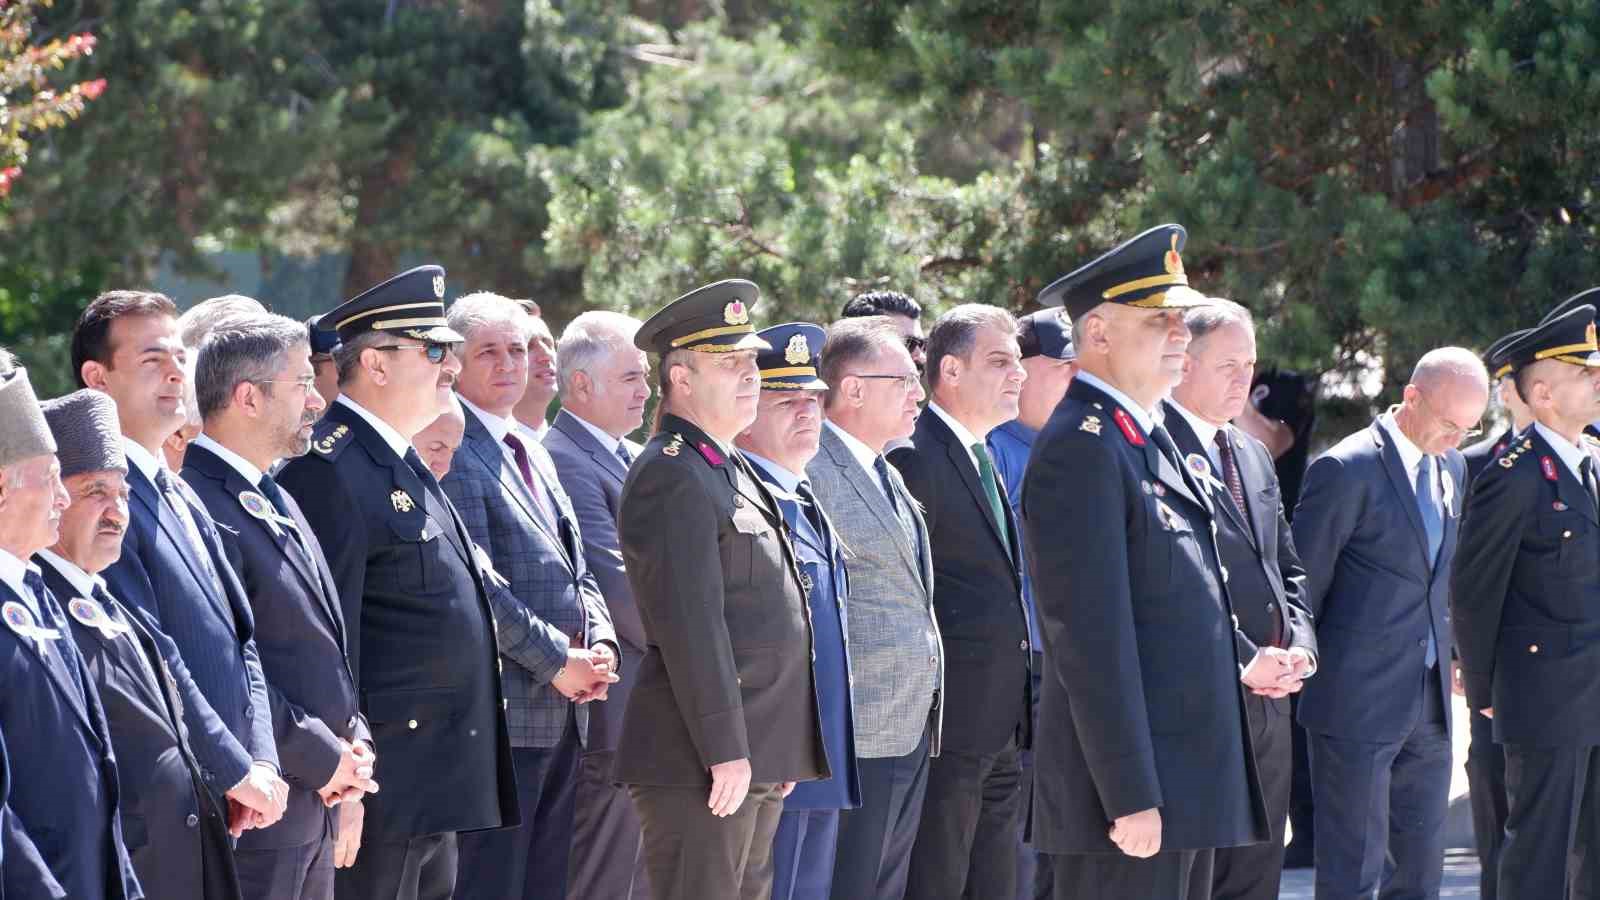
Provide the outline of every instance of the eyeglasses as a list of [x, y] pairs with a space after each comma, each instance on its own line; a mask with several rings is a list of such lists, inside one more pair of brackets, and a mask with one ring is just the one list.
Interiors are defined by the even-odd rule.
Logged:
[[373, 348], [382, 351], [411, 350], [420, 350], [424, 351], [429, 362], [433, 364], [441, 364], [451, 348], [449, 344], [434, 342], [418, 345], [381, 345]]
[[908, 352], [914, 354], [926, 350], [927, 341], [925, 337], [908, 336], [904, 338], [904, 344]]
[[1456, 434], [1456, 441], [1467, 440], [1480, 436], [1483, 432], [1480, 422], [1466, 429], [1440, 416], [1433, 408], [1420, 388], [1417, 392], [1417, 397], [1429, 415], [1445, 427], [1448, 434]]
[[919, 384], [920, 377], [917, 373], [899, 374], [873, 374], [851, 373], [845, 377], [855, 377], [864, 379], [885, 380], [891, 380], [899, 382], [902, 389], [908, 392], [912, 390]]
[[309, 391], [315, 384], [315, 380], [313, 376], [307, 376], [297, 379], [264, 379], [258, 380], [252, 383], [259, 384], [286, 384], [298, 386], [301, 389]]

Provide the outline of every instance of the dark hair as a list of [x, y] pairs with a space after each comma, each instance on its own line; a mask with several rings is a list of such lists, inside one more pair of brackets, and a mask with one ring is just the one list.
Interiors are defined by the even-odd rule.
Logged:
[[[247, 318], [234, 318], [214, 327], [202, 341], [197, 357], [193, 379], [196, 402], [202, 419], [209, 419], [230, 406], [234, 389], [241, 382], [259, 383], [271, 378], [284, 365], [286, 354], [295, 345], [308, 343], [308, 329], [302, 322], [279, 315], [263, 313]], [[270, 396], [273, 386], [262, 383], [262, 389]]]
[[91, 301], [80, 317], [74, 329], [71, 345], [71, 358], [74, 378], [79, 388], [87, 387], [82, 375], [83, 364], [88, 361], [96, 361], [108, 367], [115, 348], [111, 346], [109, 335], [112, 323], [121, 317], [163, 315], [177, 317], [177, 305], [166, 295], [154, 291], [115, 290], [102, 293]]
[[862, 293], [849, 300], [844, 306], [841, 314], [843, 318], [853, 318], [883, 315], [899, 315], [915, 320], [920, 320], [923, 311], [921, 305], [914, 299], [906, 294], [889, 290]]
[[992, 328], [1013, 336], [1017, 333], [1016, 321], [1010, 313], [996, 306], [974, 303], [960, 305], [940, 316], [928, 334], [926, 352], [927, 358], [926, 373], [930, 387], [937, 386], [940, 379], [940, 366], [945, 356], [953, 356], [969, 364], [979, 328]]
[[881, 316], [842, 319], [830, 325], [819, 358], [818, 369], [820, 378], [831, 386], [825, 401], [831, 400], [844, 377], [860, 362], [873, 359], [887, 347], [902, 347], [900, 334], [892, 322]]

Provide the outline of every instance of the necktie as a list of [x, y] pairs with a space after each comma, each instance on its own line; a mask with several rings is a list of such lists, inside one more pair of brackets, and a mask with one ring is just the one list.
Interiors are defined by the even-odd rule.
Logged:
[[58, 653], [52, 655], [45, 650], [46, 640], [37, 641], [41, 655], [47, 659], [47, 664], [58, 665], [75, 686], [81, 700], [85, 693], [83, 682], [71, 658], [72, 638], [67, 634], [68, 626], [65, 615], [55, 601], [39, 572], [31, 567], [25, 570], [23, 582], [28, 591], [32, 593], [37, 605], [37, 623], [39, 628], [54, 629], [59, 637], [54, 642], [60, 649]]
[[631, 467], [631, 463], [633, 458], [627, 447], [626, 442], [619, 442], [615, 451], [615, 455], [621, 462], [625, 469]]
[[557, 519], [551, 500], [546, 496], [541, 481], [534, 478], [529, 454], [521, 439], [508, 431], [503, 440], [511, 450], [525, 486], [544, 520], [544, 525], [554, 531]]
[[891, 478], [888, 472], [888, 465], [885, 457], [880, 455], [875, 458], [873, 465], [880, 482], [880, 486], [887, 499], [890, 506], [899, 515], [898, 503]]
[[296, 521], [290, 514], [288, 507], [280, 489], [270, 474], [263, 474], [257, 486], [260, 492], [272, 505], [277, 513], [288, 525], [287, 530], [291, 537], [290, 543], [300, 552], [309, 556], [303, 543], [304, 537], [300, 534]]
[[1214, 441], [1217, 448], [1222, 470], [1223, 478], [1228, 490], [1242, 517], [1247, 515], [1244, 492], [1232, 446], [1228, 438], [1226, 428], [1217, 430]]
[[149, 684], [155, 686], [158, 695], [165, 696], [161, 680], [157, 675], [157, 663], [146, 656], [145, 648], [131, 629], [131, 615], [117, 604], [102, 585], [96, 584], [91, 593], [92, 599], [100, 605], [107, 618], [116, 621], [120, 618], [122, 624], [130, 626], [125, 635], [134, 648], [134, 654], [148, 680]]
[[1600, 509], [1600, 487], [1597, 483], [1594, 457], [1586, 456], [1580, 465], [1580, 471], [1583, 475], [1584, 487], [1590, 496], [1591, 502], [1595, 503], [1598, 512]]
[[1157, 425], [1150, 430], [1150, 437], [1160, 451], [1180, 472], [1186, 470], [1182, 464], [1180, 455], [1173, 441], [1167, 431], [1161, 425]]
[[1003, 507], [1004, 500], [1001, 496], [994, 468], [986, 446], [982, 441], [971, 445], [970, 449], [978, 463], [980, 482], [987, 497], [988, 505], [1006, 545], [1009, 556], [1009, 535]]
[[209, 549], [186, 498], [174, 482], [174, 477], [165, 468], [158, 468], [155, 478], [157, 487], [180, 522], [196, 557], [218, 596], [224, 595], [222, 584], [213, 564]]
[[[1425, 454], [1418, 468], [1415, 489], [1429, 549], [1428, 559], [1431, 567], [1437, 557], [1442, 544], [1443, 521], [1438, 499], [1435, 493], [1436, 480], [1433, 474], [1434, 458]], [[1437, 664], [1438, 654], [1436, 640], [1430, 625], [1425, 662], [1430, 669]]]
[[797, 484], [795, 491], [798, 498], [798, 504], [801, 511], [819, 538], [826, 542], [827, 537], [815, 497], [807, 481], [803, 480]]

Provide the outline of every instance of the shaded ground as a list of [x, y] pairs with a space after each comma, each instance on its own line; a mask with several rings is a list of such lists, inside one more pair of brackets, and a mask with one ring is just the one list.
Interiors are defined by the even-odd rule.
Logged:
[[[1471, 898], [1475, 900], [1479, 897], [1478, 887], [1479, 867], [1475, 856], [1469, 851], [1451, 851], [1446, 858], [1444, 879], [1440, 894], [1440, 898]], [[1285, 871], [1280, 900], [1311, 900], [1314, 896], [1313, 883], [1313, 869]]]

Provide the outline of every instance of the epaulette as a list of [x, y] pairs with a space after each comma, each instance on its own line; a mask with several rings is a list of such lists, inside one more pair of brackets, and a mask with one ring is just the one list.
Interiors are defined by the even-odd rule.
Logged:
[[317, 454], [330, 460], [336, 459], [345, 447], [349, 445], [352, 432], [348, 425], [341, 423], [332, 423], [324, 421], [314, 429], [310, 446]]
[[1510, 469], [1521, 455], [1532, 447], [1531, 438], [1525, 438], [1519, 442], [1515, 443], [1501, 454], [1496, 461], [1503, 468]]

